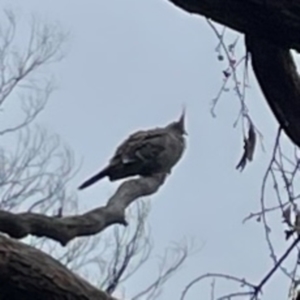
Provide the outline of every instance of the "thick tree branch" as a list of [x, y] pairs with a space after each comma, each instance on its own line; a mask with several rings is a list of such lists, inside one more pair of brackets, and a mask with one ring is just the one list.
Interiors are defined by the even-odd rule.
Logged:
[[9, 238], [0, 235], [0, 300], [14, 299], [31, 300], [65, 300], [69, 299], [76, 300], [114, 300], [114, 298], [103, 292], [97, 289], [81, 278], [71, 272], [60, 263], [41, 251], [30, 246]]
[[296, 145], [300, 146], [300, 79], [297, 73], [296, 66], [289, 50], [270, 43], [270, 42], [246, 35], [246, 43], [247, 49], [251, 54], [251, 61], [254, 72], [266, 99], [281, 127]]
[[64, 246], [75, 237], [92, 235], [98, 233], [113, 224], [118, 224], [127, 225], [125, 218], [125, 209], [135, 200], [141, 197], [155, 193], [164, 182], [166, 174], [157, 174], [150, 177], [145, 177], [129, 180], [121, 184], [113, 196], [108, 201], [106, 206], [97, 208], [81, 215], [63, 217], [47, 216], [35, 213], [22, 213], [16, 214], [4, 211], [0, 211], [0, 231], [7, 234], [12, 237], [20, 239], [25, 237], [30, 234], [40, 237], [42, 236], [50, 238], [59, 242]]
[[300, 50], [300, 0], [289, 1], [283, 0], [196, 0], [168, 0], [177, 6], [188, 12], [198, 14], [204, 16], [233, 29], [243, 33], [257, 35], [265, 39], [281, 45], [287, 48], [292, 48], [298, 51]]
[[168, 0], [186, 11], [205, 16], [217, 22], [246, 34], [246, 39], [247, 49], [251, 54], [253, 69], [262, 90], [271, 109], [284, 131], [295, 144], [300, 146], [300, 80], [296, 70], [295, 64], [289, 50], [294, 49], [299, 52], [300, 46], [300, 0], [289, 1], [283, 0], [175, 0]]

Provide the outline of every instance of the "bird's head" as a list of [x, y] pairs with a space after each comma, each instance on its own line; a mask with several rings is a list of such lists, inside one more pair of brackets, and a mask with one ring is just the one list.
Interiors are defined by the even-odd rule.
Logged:
[[172, 122], [166, 127], [182, 135], [187, 135], [187, 133], [185, 129], [185, 123], [184, 125], [185, 117], [185, 108], [184, 108], [180, 117], [178, 121]]

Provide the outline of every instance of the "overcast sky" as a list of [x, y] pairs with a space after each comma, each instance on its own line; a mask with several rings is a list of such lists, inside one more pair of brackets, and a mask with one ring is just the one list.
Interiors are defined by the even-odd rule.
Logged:
[[[52, 69], [60, 86], [53, 96], [45, 112], [40, 115], [39, 122], [62, 137], [74, 151], [78, 159], [83, 161], [81, 170], [71, 184], [74, 189], [85, 179], [105, 165], [115, 148], [128, 134], [138, 129], [164, 125], [179, 117], [183, 103], [187, 105], [187, 129], [189, 133], [186, 153], [164, 185], [157, 194], [151, 196], [152, 206], [149, 221], [155, 246], [155, 254], [163, 254], [164, 249], [172, 242], [181, 240], [186, 237], [194, 238], [201, 249], [168, 284], [159, 300], [177, 299], [185, 285], [195, 277], [207, 272], [229, 273], [257, 284], [270, 268], [271, 263], [261, 224], [251, 221], [242, 225], [242, 220], [251, 212], [258, 211], [261, 180], [270, 157], [269, 153], [257, 148], [254, 157], [254, 161], [242, 174], [234, 169], [242, 152], [242, 138], [240, 126], [234, 130], [233, 125], [239, 111], [239, 103], [233, 92], [225, 93], [217, 107], [217, 118], [212, 118], [210, 111], [211, 101], [218, 92], [222, 82], [222, 72], [226, 63], [219, 62], [215, 50], [218, 41], [204, 18], [186, 13], [164, 0], [115, 0], [105, 1], [93, 0], [79, 1], [69, 0], [59, 1], [21, 0], [5, 1], [8, 5], [22, 14], [34, 13], [49, 21], [58, 21], [63, 28], [69, 31], [68, 54], [64, 60]], [[251, 87], [246, 97], [253, 119], [263, 134], [266, 149], [270, 149], [276, 134], [276, 124], [251, 74]], [[119, 183], [111, 184], [107, 179], [79, 194], [79, 199], [86, 210], [103, 204]], [[264, 290], [264, 299], [286, 299], [287, 283], [279, 273], [271, 281]], [[153, 267], [145, 270], [127, 284], [129, 296], [145, 285], [155, 266], [154, 260]], [[194, 287], [186, 299], [209, 299], [209, 280]], [[273, 237], [280, 255], [287, 246], [280, 223], [275, 231]], [[219, 294], [228, 287], [228, 283], [216, 283]], [[236, 34], [230, 34], [227, 41], [234, 41]], [[241, 36], [239, 50], [243, 49]]]

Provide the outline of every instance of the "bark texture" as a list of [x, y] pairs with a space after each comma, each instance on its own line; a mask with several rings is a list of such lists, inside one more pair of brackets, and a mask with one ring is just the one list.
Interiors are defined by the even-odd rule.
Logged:
[[125, 210], [135, 199], [155, 193], [164, 182], [166, 174], [157, 174], [150, 177], [145, 177], [129, 180], [121, 184], [113, 196], [108, 201], [106, 206], [97, 208], [81, 215], [64, 217], [46, 216], [41, 214], [31, 213], [22, 213], [16, 214], [4, 211], [0, 211], [0, 232], [6, 233], [11, 237], [19, 239], [25, 237], [29, 234], [40, 237], [47, 237], [59, 242], [64, 246], [71, 240], [76, 237], [92, 235], [100, 232], [111, 225], [118, 224], [127, 225], [125, 218]]
[[14, 300], [18, 299], [23, 300], [115, 300], [114, 298], [92, 286], [88, 282], [72, 273], [60, 263], [41, 251], [17, 241], [0, 235], [0, 300]]
[[[41, 251], [10, 238], [0, 235], [0, 300], [13, 300], [18, 299], [29, 300], [117, 300], [94, 287], [71, 272], [60, 263]], [[155, 193], [165, 181], [166, 174], [157, 174], [153, 176], [130, 180], [122, 183], [115, 193], [108, 201], [106, 206], [100, 207], [81, 215], [65, 217], [54, 217], [31, 213], [14, 214], [9, 212], [0, 211], [0, 231], [5, 233], [15, 238], [23, 238], [30, 234], [32, 235], [48, 237], [65, 245], [75, 237], [84, 236], [95, 234], [114, 224], [127, 224], [125, 218], [125, 210], [132, 202], [140, 197]]]
[[245, 33], [247, 50], [251, 53], [251, 61], [254, 72], [264, 95], [270, 107], [280, 126], [291, 140], [298, 146], [300, 146], [300, 81], [293, 58], [290, 53], [290, 48], [299, 52], [300, 48], [300, 0], [198, 0], [168, 0], [172, 3], [186, 11], [204, 16], [240, 32]]

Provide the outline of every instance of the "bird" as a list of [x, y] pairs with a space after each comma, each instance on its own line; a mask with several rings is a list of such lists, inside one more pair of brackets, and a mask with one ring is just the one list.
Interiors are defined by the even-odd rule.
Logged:
[[80, 190], [87, 188], [103, 178], [108, 177], [110, 181], [114, 181], [125, 178], [137, 175], [144, 177], [150, 176], [159, 173], [163, 173], [170, 174], [173, 167], [180, 159], [186, 147], [185, 136], [187, 133], [185, 129], [185, 108], [183, 110], [179, 120], [171, 122], [167, 126], [146, 130], [141, 130], [132, 134], [122, 143], [118, 146], [108, 165], [99, 172], [81, 184], [78, 188]]

